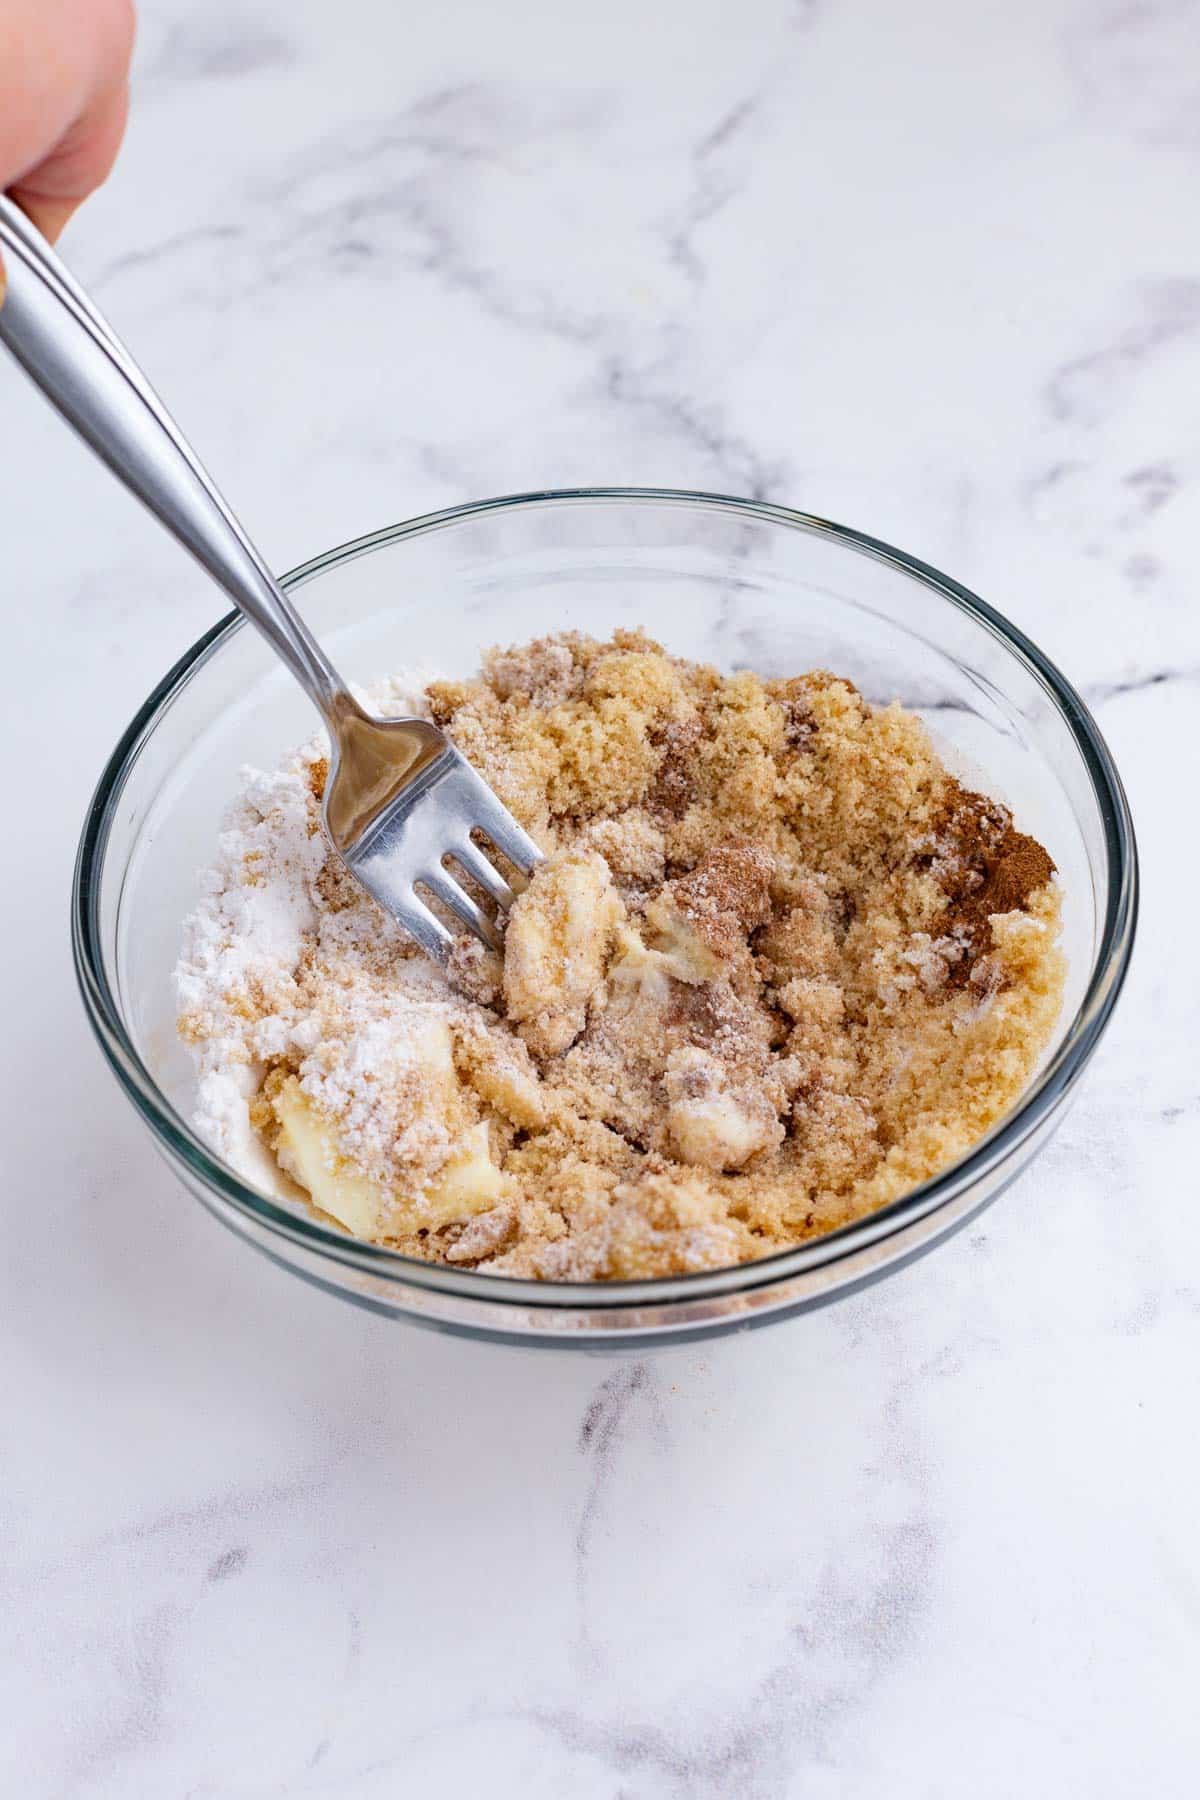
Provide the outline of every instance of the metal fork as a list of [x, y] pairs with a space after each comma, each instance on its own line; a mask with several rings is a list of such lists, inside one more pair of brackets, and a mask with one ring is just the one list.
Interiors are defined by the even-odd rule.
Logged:
[[12, 201], [0, 193], [0, 248], [8, 287], [0, 308], [0, 340], [88, 445], [203, 566], [241, 611], [255, 624], [317, 706], [329, 732], [331, 751], [323, 818], [329, 839], [354, 876], [434, 958], [444, 960], [455, 938], [417, 889], [424, 889], [490, 948], [501, 947], [501, 929], [446, 867], [448, 856], [505, 913], [514, 900], [513, 886], [472, 835], [480, 833], [524, 877], [542, 860], [536, 845], [439, 727], [421, 719], [379, 720], [359, 706], [283, 591], [138, 366], [40, 233]]

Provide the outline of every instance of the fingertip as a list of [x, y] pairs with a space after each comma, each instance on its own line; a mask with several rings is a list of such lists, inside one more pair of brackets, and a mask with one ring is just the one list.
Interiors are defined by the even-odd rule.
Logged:
[[126, 127], [129, 101], [128, 83], [123, 81], [96, 98], [89, 110], [64, 137], [53, 154], [27, 178], [9, 190], [40, 230], [51, 242], [56, 240], [82, 202], [106, 181], [116, 160]]

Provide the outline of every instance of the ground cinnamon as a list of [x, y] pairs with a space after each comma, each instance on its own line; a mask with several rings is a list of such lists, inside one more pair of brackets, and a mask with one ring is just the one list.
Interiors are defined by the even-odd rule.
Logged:
[[931, 860], [947, 895], [946, 933], [963, 945], [964, 954], [948, 967], [948, 985], [961, 988], [970, 980], [978, 959], [992, 951], [991, 916], [1025, 908], [1031, 896], [1052, 878], [1056, 865], [1038, 840], [1015, 829], [1009, 808], [948, 778], [946, 803], [935, 827], [935, 851]]

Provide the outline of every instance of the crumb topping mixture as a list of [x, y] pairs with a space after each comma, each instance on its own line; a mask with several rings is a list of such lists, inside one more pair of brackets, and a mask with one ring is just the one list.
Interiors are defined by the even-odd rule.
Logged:
[[548, 855], [508, 918], [503, 959], [461, 938], [445, 974], [431, 965], [344, 871], [320, 830], [326, 747], [316, 738], [269, 776], [247, 771], [176, 970], [180, 1030], [198, 1060], [198, 1128], [219, 1153], [254, 1180], [289, 1181], [350, 1231], [427, 1259], [544, 1279], [603, 1280], [675, 1273], [747, 1261], [832, 1229], [892, 1200], [963, 1154], [1017, 1099], [1054, 1027], [1064, 981], [1052, 860], [999, 803], [964, 787], [944, 768], [919, 720], [898, 707], [872, 708], [849, 682], [821, 670], [779, 681], [682, 662], [637, 631], [600, 642], [570, 633], [487, 655], [479, 679], [410, 689], [393, 680], [370, 696], [377, 711], [422, 713], [441, 723]]

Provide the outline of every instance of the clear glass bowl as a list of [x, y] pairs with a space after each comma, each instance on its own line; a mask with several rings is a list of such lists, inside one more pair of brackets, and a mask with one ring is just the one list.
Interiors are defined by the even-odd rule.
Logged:
[[1078, 694], [1021, 633], [958, 584], [903, 553], [843, 527], [774, 506], [708, 495], [649, 490], [588, 490], [518, 496], [456, 508], [384, 530], [315, 559], [284, 579], [343, 672], [364, 683], [397, 668], [468, 674], [484, 646], [572, 628], [600, 636], [640, 624], [681, 656], [783, 676], [820, 665], [849, 676], [871, 700], [898, 700], [925, 718], [947, 756], [983, 781], [1052, 852], [1064, 890], [1068, 991], [1056, 1036], [1020, 1103], [961, 1161], [882, 1211], [800, 1248], [732, 1269], [617, 1284], [537, 1283], [426, 1264], [355, 1240], [249, 1185], [215, 1158], [189, 1127], [193, 1072], [174, 1030], [171, 973], [199, 869], [211, 861], [222, 813], [244, 762], [267, 766], [314, 727], [309, 703], [255, 632], [230, 615], [189, 650], [142, 707], [105, 768], [83, 830], [72, 903], [76, 965], [87, 1011], [116, 1077], [183, 1185], [244, 1239], [310, 1282], [384, 1314], [481, 1337], [557, 1346], [639, 1347], [761, 1324], [833, 1299], [926, 1251], [996, 1197], [1046, 1141], [1105, 1027], [1126, 972], [1136, 921], [1136, 850], [1125, 796], [1105, 744]]

